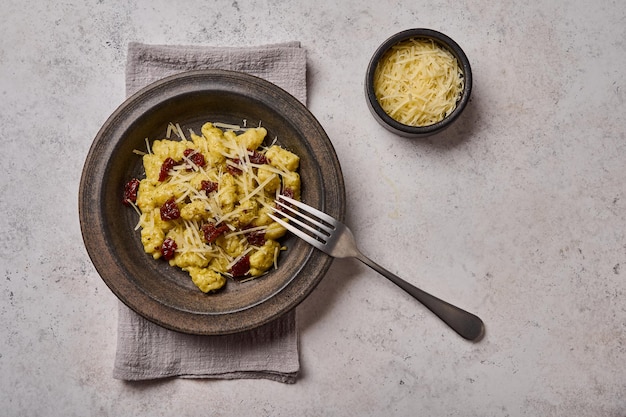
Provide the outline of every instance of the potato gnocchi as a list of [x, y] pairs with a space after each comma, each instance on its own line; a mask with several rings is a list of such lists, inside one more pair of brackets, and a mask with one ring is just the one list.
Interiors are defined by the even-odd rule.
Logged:
[[[266, 128], [222, 129], [222, 125], [205, 122], [199, 135], [191, 131], [189, 141], [178, 125], [170, 125], [166, 139], [154, 141], [143, 156], [145, 179], [133, 179], [125, 186], [123, 203], [134, 206], [140, 216], [138, 225], [144, 250], [155, 259], [161, 258], [189, 273], [194, 284], [205, 293], [215, 291], [225, 286], [227, 277], [250, 279], [263, 275], [272, 267], [276, 268], [279, 251], [284, 249], [278, 241], [287, 231], [268, 216], [279, 194], [300, 199], [299, 156], [277, 145], [263, 146], [267, 133]], [[171, 132], [175, 132], [179, 139], [170, 140]]]

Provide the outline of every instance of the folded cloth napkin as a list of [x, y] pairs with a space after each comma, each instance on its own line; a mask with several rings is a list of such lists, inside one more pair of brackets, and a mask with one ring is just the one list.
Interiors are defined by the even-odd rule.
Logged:
[[[125, 380], [144, 380], [173, 377], [234, 379], [239, 378], [262, 378], [287, 383], [295, 383], [299, 370], [298, 340], [295, 310], [259, 328], [237, 334], [221, 336], [196, 336], [170, 331], [143, 318], [120, 302], [119, 307], [117, 348], [113, 373], [114, 378]], [[281, 44], [241, 48], [226, 48], [195, 46], [172, 46], [131, 43], [128, 49], [126, 77], [126, 94], [130, 95], [152, 82], [173, 74], [194, 69], [221, 69], [241, 71], [263, 78], [283, 88], [302, 102], [306, 104], [306, 52], [297, 41]]]

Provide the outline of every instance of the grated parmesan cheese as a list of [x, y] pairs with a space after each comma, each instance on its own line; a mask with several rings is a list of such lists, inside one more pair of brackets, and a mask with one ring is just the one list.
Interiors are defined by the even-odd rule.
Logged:
[[404, 41], [392, 47], [381, 59], [376, 69], [374, 77], [374, 90], [379, 103], [385, 112], [394, 119], [403, 124], [411, 126], [427, 126], [439, 122], [453, 112], [462, 93], [464, 85], [464, 78], [462, 70], [455, 57], [432, 40], [419, 38]]

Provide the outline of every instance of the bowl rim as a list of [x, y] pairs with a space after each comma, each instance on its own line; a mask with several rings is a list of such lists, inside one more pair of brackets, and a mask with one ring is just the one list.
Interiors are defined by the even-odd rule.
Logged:
[[[470, 62], [462, 48], [453, 39], [441, 32], [432, 29], [422, 28], [414, 28], [401, 31], [389, 37], [377, 48], [369, 62], [366, 73], [365, 90], [368, 106], [371, 112], [379, 123], [392, 132], [409, 137], [426, 137], [439, 132], [448, 127], [458, 118], [465, 108], [471, 95], [473, 79]], [[378, 101], [374, 89], [374, 77], [377, 65], [381, 58], [390, 48], [398, 43], [413, 38], [430, 38], [451, 52], [456, 58], [463, 70], [465, 81], [463, 93], [457, 103], [455, 110], [441, 121], [427, 126], [411, 126], [399, 122], [385, 112]]]
[[[84, 164], [79, 186], [79, 217], [82, 237], [89, 256], [98, 273], [110, 290], [129, 308], [150, 321], [168, 329], [184, 333], [200, 335], [219, 335], [236, 333], [259, 327], [279, 317], [294, 308], [309, 295], [325, 275], [333, 260], [330, 256], [307, 247], [304, 264], [293, 267], [294, 275], [301, 279], [291, 278], [268, 299], [227, 314], [199, 313], [160, 302], [158, 298], [136, 285], [129, 273], [129, 269], [122, 265], [106, 236], [108, 232], [107, 226], [103, 220], [104, 206], [112, 203], [105, 201], [101, 173], [107, 172], [109, 163], [122, 139], [121, 133], [134, 128], [136, 121], [144, 117], [149, 110], [168, 103], [184, 94], [202, 94], [215, 88], [222, 93], [231, 94], [230, 87], [234, 88], [233, 94], [240, 96], [250, 94], [254, 100], [265, 99], [270, 94], [275, 101], [270, 109], [286, 108], [293, 109], [294, 118], [308, 126], [295, 126], [299, 133], [302, 128], [314, 137], [307, 137], [305, 146], [312, 147], [317, 162], [322, 155], [327, 167], [331, 167], [336, 174], [336, 178], [328, 178], [328, 172], [320, 172], [322, 187], [314, 193], [320, 201], [320, 209], [329, 211], [335, 216], [342, 219], [345, 215], [345, 189], [343, 176], [335, 150], [322, 126], [304, 104], [282, 88], [261, 78], [242, 72], [222, 70], [192, 70], [166, 77], [143, 88], [123, 101], [104, 123], [93, 140]], [[311, 267], [302, 273], [306, 265]]]

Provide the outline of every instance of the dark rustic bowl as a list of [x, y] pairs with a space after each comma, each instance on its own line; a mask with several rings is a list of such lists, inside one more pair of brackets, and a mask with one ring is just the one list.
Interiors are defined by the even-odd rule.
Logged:
[[[429, 29], [418, 28], [405, 30], [390, 37], [376, 50], [369, 63], [366, 74], [365, 85], [365, 93], [369, 109], [376, 120], [386, 129], [401, 136], [413, 138], [427, 137], [441, 132], [450, 126], [462, 113], [469, 101], [472, 88], [472, 74], [469, 60], [459, 45], [445, 34]], [[394, 119], [385, 112], [378, 102], [374, 89], [374, 76], [378, 63], [385, 53], [394, 45], [412, 38], [427, 38], [433, 40], [453, 54], [463, 69], [465, 81], [464, 89], [454, 111], [441, 121], [431, 125], [420, 127], [405, 125]]]
[[242, 283], [229, 280], [224, 290], [208, 295], [198, 290], [186, 273], [144, 253], [138, 231], [134, 230], [138, 217], [136, 212], [120, 203], [125, 182], [142, 173], [142, 161], [132, 150], [146, 150], [145, 139], [164, 139], [168, 122], [179, 123], [186, 132], [189, 127], [200, 133], [200, 126], [207, 121], [241, 124], [244, 118], [250, 126], [260, 123], [267, 129], [269, 139], [278, 138], [278, 144], [300, 155], [300, 173], [302, 180], [302, 200], [340, 219], [345, 215], [345, 191], [341, 169], [331, 142], [314, 116], [295, 98], [275, 85], [253, 76], [231, 71], [209, 70], [189, 72], [169, 77], [150, 85], [126, 100], [110, 117], [98, 132], [87, 156], [82, 175], [79, 193], [79, 213], [83, 239], [92, 262], [106, 284], [119, 299], [140, 315], [166, 328], [186, 333], [208, 335], [230, 334], [254, 328], [269, 322], [293, 308], [303, 300], [321, 280], [332, 262], [331, 258], [295, 237], [286, 237], [283, 242], [288, 248], [280, 257], [279, 268], [258, 279]]

